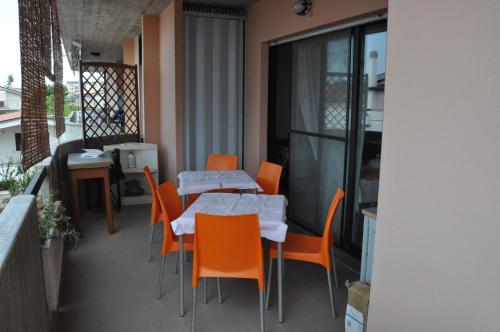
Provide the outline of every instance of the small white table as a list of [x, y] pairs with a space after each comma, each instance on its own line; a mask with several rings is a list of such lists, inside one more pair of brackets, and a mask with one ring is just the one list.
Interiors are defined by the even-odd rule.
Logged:
[[287, 230], [286, 219], [286, 209], [287, 201], [284, 195], [267, 195], [245, 194], [221, 193], [204, 193], [178, 218], [170, 223], [174, 233], [179, 237], [180, 287], [180, 316], [184, 316], [183, 293], [183, 284], [184, 280], [183, 275], [183, 234], [193, 234], [195, 230], [195, 217], [196, 213], [203, 213], [223, 215], [235, 215], [257, 213], [259, 218], [260, 229], [261, 237], [277, 242], [278, 252], [278, 320], [281, 324], [283, 320], [282, 301], [282, 244], [285, 240]]
[[112, 213], [112, 208], [111, 193], [109, 177], [109, 169], [113, 162], [110, 156], [103, 156], [95, 158], [87, 158], [81, 157], [81, 153], [72, 153], [68, 155], [67, 166], [71, 177], [73, 216], [74, 227], [79, 231], [81, 231], [80, 224], [80, 212], [78, 190], [78, 180], [100, 178], [102, 178], [104, 182], [104, 191], [106, 210], [106, 215], [108, 231], [109, 235], [114, 233]]
[[179, 184], [178, 193], [182, 196], [190, 194], [195, 194], [207, 192], [212, 190], [223, 189], [252, 190], [263, 191], [259, 184], [243, 170], [234, 170], [232, 171], [185, 171], [178, 174]]

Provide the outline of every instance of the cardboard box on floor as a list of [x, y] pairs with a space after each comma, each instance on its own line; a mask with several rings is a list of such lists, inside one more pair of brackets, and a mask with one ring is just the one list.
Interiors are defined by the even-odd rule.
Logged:
[[367, 284], [359, 281], [351, 282], [347, 280], [345, 284], [348, 290], [348, 299], [345, 320], [345, 332], [365, 332], [368, 313], [370, 286]]

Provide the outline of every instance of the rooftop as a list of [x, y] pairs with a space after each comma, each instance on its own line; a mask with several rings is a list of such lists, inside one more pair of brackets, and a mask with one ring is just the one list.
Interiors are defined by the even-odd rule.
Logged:
[[21, 110], [7, 113], [0, 114], [0, 122], [2, 122], [17, 119], [21, 117]]

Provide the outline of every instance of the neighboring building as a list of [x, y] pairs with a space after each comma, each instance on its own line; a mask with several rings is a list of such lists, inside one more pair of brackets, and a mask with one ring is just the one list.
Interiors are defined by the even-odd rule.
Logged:
[[8, 112], [14, 110], [21, 110], [21, 93], [20, 89], [3, 87], [4, 86], [0, 86], [0, 113]]
[[80, 110], [81, 104], [80, 84], [79, 81], [66, 81], [66, 87], [67, 85], [68, 92], [65, 98], [65, 100], [66, 104], [76, 106]]
[[80, 85], [79, 81], [66, 81], [66, 86], [67, 84], [69, 94], [79, 94], [80, 92]]
[[[9, 112], [11, 113], [0, 114], [0, 165], [5, 164], [10, 160], [14, 162], [21, 162], [21, 141], [22, 137], [21, 132], [21, 111]], [[47, 120], [48, 124], [50, 144], [51, 150], [54, 151], [60, 141], [69, 141], [83, 138], [82, 125], [81, 120], [74, 116], [70, 117], [76, 121], [66, 120], [66, 132], [58, 139], [55, 134], [55, 121], [53, 117], [49, 116]]]

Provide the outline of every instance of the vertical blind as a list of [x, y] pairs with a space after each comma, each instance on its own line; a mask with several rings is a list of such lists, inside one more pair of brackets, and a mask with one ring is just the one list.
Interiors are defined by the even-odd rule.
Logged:
[[185, 11], [185, 89], [184, 112], [184, 136], [185, 166], [186, 170], [204, 170], [208, 154], [213, 153], [235, 154], [239, 156], [239, 162], [241, 167], [243, 136], [243, 78], [244, 22], [243, 17], [218, 15], [212, 15], [207, 12], [194, 13]]

